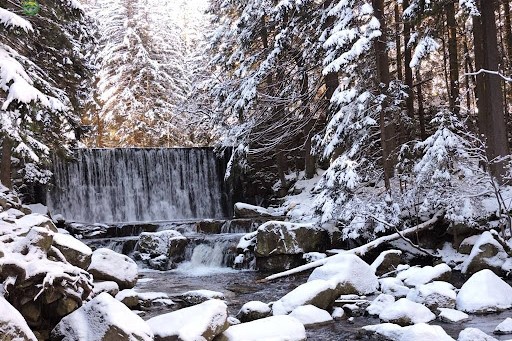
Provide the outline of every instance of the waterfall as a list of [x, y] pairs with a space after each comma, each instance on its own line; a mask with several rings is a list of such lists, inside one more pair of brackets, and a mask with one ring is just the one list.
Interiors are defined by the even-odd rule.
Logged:
[[47, 204], [53, 214], [60, 214], [67, 220], [83, 222], [100, 222], [104, 223], [119, 222], [173, 220], [201, 218], [220, 218], [228, 216], [230, 204], [228, 194], [223, 182], [224, 160], [217, 159], [212, 148], [132, 148], [128, 149], [78, 149], [74, 161], [68, 161], [55, 157], [53, 167], [54, 181], [47, 197]]

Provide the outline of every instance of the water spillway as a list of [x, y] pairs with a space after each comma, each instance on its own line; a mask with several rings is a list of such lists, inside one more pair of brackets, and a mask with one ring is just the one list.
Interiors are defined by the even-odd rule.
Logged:
[[65, 160], [55, 157], [53, 164], [54, 182], [47, 195], [47, 203], [53, 214], [60, 214], [67, 220], [86, 222], [116, 222], [151, 221], [226, 217], [230, 215], [231, 202], [228, 189], [223, 180], [226, 162], [223, 157], [217, 157], [212, 148], [122, 148], [117, 149], [76, 149], [74, 160]]

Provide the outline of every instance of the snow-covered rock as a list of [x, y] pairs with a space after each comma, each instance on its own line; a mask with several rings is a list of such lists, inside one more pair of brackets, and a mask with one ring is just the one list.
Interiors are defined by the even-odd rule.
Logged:
[[137, 245], [137, 252], [148, 255], [147, 257], [141, 256], [141, 258], [147, 261], [148, 265], [159, 270], [165, 270], [176, 267], [176, 263], [183, 260], [184, 250], [188, 242], [187, 238], [177, 231], [173, 230], [163, 230], [165, 231], [153, 232], [144, 232], [139, 235], [139, 239]]
[[172, 340], [183, 341], [194, 341], [198, 340], [205, 341], [210, 341], [229, 327], [227, 320], [228, 316], [227, 307], [223, 301], [217, 300], [210, 300], [194, 306], [181, 309], [176, 311], [151, 318], [147, 322], [153, 332], [155, 337], [155, 341], [168, 341]]
[[480, 237], [480, 235], [472, 235], [472, 236], [465, 238], [461, 243], [458, 248], [458, 252], [460, 253], [469, 255], [470, 254], [473, 247]]
[[388, 340], [395, 341], [455, 341], [440, 326], [430, 325], [423, 323], [416, 324], [411, 326], [402, 327], [398, 325], [390, 323], [385, 323], [381, 324], [362, 327], [364, 330], [383, 336]]
[[87, 271], [92, 274], [95, 280], [115, 281], [119, 285], [120, 289], [126, 289], [133, 288], [137, 282], [138, 274], [137, 264], [133, 260], [126, 256], [105, 248], [100, 248], [92, 252], [91, 263]]
[[380, 295], [376, 297], [366, 309], [367, 310], [368, 314], [378, 316], [386, 307], [395, 302], [395, 298], [391, 295], [385, 294], [380, 294]]
[[302, 323], [295, 318], [290, 316], [273, 316], [270, 317], [236, 325], [230, 327], [219, 336], [215, 341], [306, 341], [306, 332]]
[[401, 260], [402, 251], [398, 250], [386, 250], [381, 253], [374, 261], [370, 266], [374, 270], [375, 274], [379, 276], [389, 272], [396, 270], [396, 267], [400, 264]]
[[318, 280], [319, 279], [334, 282], [339, 295], [348, 294], [359, 294], [361, 295], [373, 293], [378, 289], [379, 285], [378, 279], [372, 267], [355, 255], [346, 254], [344, 255], [337, 255], [332, 257], [323, 265], [315, 269], [308, 278], [308, 281]]
[[432, 267], [433, 266], [417, 267], [412, 267], [397, 274], [396, 278], [402, 280], [405, 285], [411, 287], [417, 286], [431, 282], [435, 280], [443, 280], [451, 274], [451, 269], [446, 263], [442, 263]]
[[427, 323], [435, 319], [437, 317], [428, 308], [418, 303], [409, 300], [405, 298], [402, 298], [386, 307], [382, 311], [379, 315], [379, 317], [382, 321], [394, 323], [402, 326], [420, 323]]
[[444, 322], [451, 323], [457, 323], [469, 319], [469, 315], [463, 312], [454, 309], [446, 308], [438, 308], [439, 312], [438, 319]]
[[50, 231], [54, 232], [58, 232], [58, 231], [51, 219], [47, 216], [35, 213], [23, 216], [19, 219], [15, 220], [16, 225], [22, 228], [41, 227], [45, 228]]
[[234, 204], [234, 218], [248, 218], [267, 217], [271, 217], [272, 213], [268, 209], [258, 206], [248, 204], [239, 202]]
[[494, 331], [494, 334], [501, 335], [512, 334], [512, 318], [508, 317], [510, 318], [507, 318], [496, 327]]
[[284, 315], [288, 314], [296, 308], [300, 306], [311, 304], [319, 308], [324, 309], [331, 305], [338, 296], [336, 289], [336, 283], [319, 279], [304, 283], [287, 294], [277, 301], [273, 303], [272, 308], [273, 315]]
[[391, 295], [397, 298], [401, 298], [406, 297], [411, 289], [404, 285], [403, 281], [395, 277], [390, 277], [379, 279], [380, 289], [382, 293]]
[[119, 291], [119, 286], [116, 282], [112, 281], [97, 281], [99, 282], [94, 282], [93, 291], [93, 295], [96, 296], [104, 291], [114, 297], [116, 296]]
[[149, 341], [153, 341], [153, 333], [147, 324], [137, 315], [131, 311], [123, 304], [106, 293], [101, 293], [96, 297], [82, 306], [82, 307], [62, 319], [52, 331], [51, 336], [52, 341], [64, 340], [67, 341], [119, 341], [124, 340], [128, 341], [132, 340]]
[[333, 311], [331, 315], [334, 320], [339, 320], [343, 319], [346, 315], [344, 309], [341, 307], [334, 307]]
[[224, 300], [225, 298], [224, 294], [220, 292], [208, 290], [191, 290], [193, 291], [188, 291], [182, 294], [177, 296], [186, 306], [190, 306], [198, 304], [214, 299], [220, 300]]
[[115, 298], [125, 304], [128, 308], [133, 309], [137, 309], [143, 307], [147, 307], [151, 306], [154, 301], [158, 300], [167, 299], [169, 298], [166, 293], [158, 292], [138, 292], [132, 289], [125, 289], [116, 294]]
[[491, 269], [496, 273], [500, 274], [502, 266], [507, 258], [507, 254], [504, 250], [502, 245], [495, 239], [491, 232], [486, 231], [480, 235], [480, 236], [475, 243], [470, 254], [466, 259], [462, 265], [461, 272], [467, 274], [473, 274], [483, 269]]
[[270, 316], [272, 313], [272, 311], [268, 304], [260, 301], [251, 301], [244, 304], [241, 308], [236, 317], [242, 322], [248, 322]]
[[289, 315], [297, 319], [306, 327], [332, 322], [333, 320], [332, 316], [326, 311], [322, 309], [316, 307], [312, 305], [306, 305], [304, 306], [300, 306], [294, 309]]
[[57, 248], [64, 256], [68, 262], [74, 265], [83, 269], [87, 269], [91, 262], [91, 258], [92, 252], [91, 248], [86, 245], [82, 242], [75, 238], [70, 235], [57, 233], [53, 237], [53, 246]]
[[36, 337], [27, 324], [27, 323], [21, 314], [1, 295], [0, 296], [0, 339], [7, 341], [37, 341]]
[[467, 328], [463, 330], [459, 333], [459, 335], [457, 341], [499, 341], [493, 337], [488, 335], [482, 331], [476, 328]]
[[500, 311], [512, 307], [512, 287], [510, 286], [490, 270], [484, 269], [472, 275], [463, 285], [457, 295], [456, 302], [457, 309], [470, 313], [484, 313]]
[[456, 295], [455, 288], [450, 283], [439, 281], [435, 281], [433, 282], [421, 285], [410, 291], [406, 298], [410, 300], [424, 305], [431, 310], [434, 311], [439, 308], [455, 308], [456, 300]]

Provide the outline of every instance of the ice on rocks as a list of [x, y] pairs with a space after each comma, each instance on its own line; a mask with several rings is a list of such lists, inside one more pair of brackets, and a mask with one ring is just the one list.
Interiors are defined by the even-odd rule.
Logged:
[[332, 316], [326, 311], [322, 309], [316, 307], [312, 305], [307, 305], [303, 306], [300, 306], [295, 309], [288, 315], [294, 317], [300, 321], [305, 327], [332, 322], [333, 320]]
[[373, 268], [356, 255], [344, 254], [346, 255], [337, 255], [332, 257], [323, 265], [315, 269], [308, 278], [308, 281], [319, 280], [328, 280], [336, 284], [338, 290], [340, 290], [339, 294], [369, 294], [374, 292], [378, 289], [379, 285], [378, 279]]
[[406, 297], [411, 289], [405, 286], [403, 282], [399, 279], [394, 277], [385, 278], [379, 279], [381, 293], [392, 295], [396, 298], [401, 298]]
[[512, 318], [508, 317], [510, 318], [507, 318], [496, 327], [494, 331], [494, 334], [501, 335], [512, 334]]
[[512, 287], [505, 282], [490, 270], [484, 269], [472, 275], [463, 285], [457, 295], [456, 302], [457, 309], [470, 313], [484, 313], [500, 311], [512, 307]]
[[103, 341], [106, 335], [113, 333], [121, 340], [128, 340], [153, 341], [153, 334], [148, 325], [137, 315], [107, 293], [101, 293], [97, 297], [86, 303], [80, 308], [62, 319], [51, 333], [52, 339], [71, 341]]
[[409, 287], [413, 287], [428, 283], [442, 278], [450, 273], [451, 273], [451, 269], [446, 263], [442, 263], [432, 267], [433, 266], [417, 267], [412, 267], [397, 274], [396, 278], [402, 280], [405, 285]]
[[206, 341], [210, 341], [225, 330], [229, 325], [227, 321], [228, 316], [227, 307], [223, 301], [217, 300], [210, 300], [194, 306], [181, 309], [176, 311], [151, 318], [147, 322], [155, 336], [155, 341], [171, 340], [190, 341], [195, 341], [199, 340]]
[[469, 319], [469, 315], [463, 312], [454, 309], [446, 308], [439, 308], [439, 313], [438, 317], [441, 321], [451, 323], [456, 323], [464, 321], [468, 319]]
[[475, 328], [467, 328], [463, 330], [459, 333], [459, 335], [457, 341], [498, 341], [497, 339], [493, 337], [488, 335], [479, 329]]
[[101, 280], [114, 281], [119, 284], [120, 289], [126, 289], [133, 288], [137, 282], [138, 272], [137, 264], [133, 260], [126, 256], [105, 248], [100, 248], [92, 252], [91, 263], [87, 271], [92, 274], [96, 280]]
[[428, 308], [421, 304], [409, 300], [405, 298], [402, 298], [397, 301], [385, 307], [379, 315], [379, 317], [382, 321], [395, 323], [401, 325], [405, 325], [421, 323], [427, 323], [435, 319], [437, 317]]
[[362, 327], [364, 330], [373, 332], [383, 336], [392, 341], [456, 341], [444, 331], [442, 327], [433, 325], [429, 325], [425, 323], [420, 323], [410, 326], [402, 327], [398, 325], [390, 323], [385, 323], [381, 324]]
[[230, 327], [219, 336], [216, 341], [306, 341], [306, 333], [305, 328], [302, 323], [293, 317], [284, 315], [282, 316], [274, 316], [246, 323], [239, 324]]
[[328, 307], [336, 299], [337, 295], [335, 290], [336, 286], [335, 282], [319, 279], [309, 281], [301, 285], [290, 292], [274, 303], [272, 306], [273, 315], [286, 315], [298, 307], [304, 305], [311, 304], [323, 309]]
[[0, 340], [27, 341], [37, 341], [37, 339], [27, 324], [27, 323], [21, 314], [0, 294]]
[[384, 309], [391, 304], [395, 302], [395, 300], [394, 296], [386, 294], [381, 294], [377, 297], [376, 297], [366, 309], [367, 312], [371, 315], [379, 315], [382, 311]]

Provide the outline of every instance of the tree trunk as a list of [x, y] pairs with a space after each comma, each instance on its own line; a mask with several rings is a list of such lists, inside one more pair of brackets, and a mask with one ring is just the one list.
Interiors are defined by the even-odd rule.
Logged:
[[4, 136], [2, 142], [2, 154], [0, 166], [0, 182], [5, 186], [12, 189], [11, 168], [11, 151], [12, 145], [11, 141], [8, 137]]
[[[478, 99], [477, 100], [479, 127], [480, 134], [485, 137], [486, 145], [486, 153], [487, 157], [490, 162], [490, 172], [500, 183], [504, 183], [505, 167], [504, 162], [493, 162], [497, 158], [507, 156], [509, 152], [503, 105], [503, 97], [500, 77], [496, 75], [485, 72], [481, 72], [476, 76]], [[497, 35], [497, 30], [494, 11], [495, 9], [495, 0], [478, 0], [478, 4], [480, 12], [480, 17], [473, 17], [473, 30], [475, 46], [475, 62], [477, 70], [481, 70], [498, 71], [499, 61]]]
[[[408, 88], [407, 92], [409, 97], [406, 100], [406, 107], [408, 115], [412, 120], [415, 117], [414, 110], [413, 80], [413, 74], [412, 69], [410, 65], [412, 58], [412, 52], [411, 47], [409, 44], [411, 28], [411, 24], [408, 20], [404, 20], [404, 33], [403, 31], [404, 39], [404, 62], [405, 80], [405, 84]], [[406, 9], [409, 5], [409, 0], [403, 0], [403, 9]], [[421, 136], [422, 140], [426, 138], [425, 136]]]
[[418, 114], [420, 126], [420, 136], [422, 136], [422, 140], [425, 140], [426, 136], [425, 117], [422, 88], [421, 86], [422, 82], [421, 74], [419, 69], [417, 69], [416, 72], [416, 79], [418, 83], [417, 88], [418, 110]]
[[[375, 17], [380, 21], [382, 35], [375, 42], [374, 46], [376, 58], [377, 72], [377, 80], [379, 84], [380, 91], [383, 91], [386, 96], [388, 96], [388, 89], [390, 81], [389, 62], [387, 51], [387, 29], [384, 17], [384, 0], [373, 0], [373, 5], [375, 12]], [[379, 119], [382, 153], [382, 161], [385, 185], [388, 190], [390, 189], [390, 179], [393, 175], [394, 169], [394, 164], [391, 155], [394, 145], [395, 131], [394, 126], [393, 117], [389, 117], [389, 101], [385, 100], [382, 106]]]
[[460, 100], [459, 99], [459, 68], [457, 38], [456, 32], [457, 30], [457, 26], [455, 18], [455, 12], [454, 3], [451, 1], [446, 4], [445, 8], [447, 21], [448, 35], [448, 43], [450, 78], [450, 83], [449, 102], [452, 113], [457, 114], [459, 113]]
[[398, 2], [395, 5], [394, 11], [395, 31], [395, 42], [397, 70], [397, 79], [399, 80], [403, 80], [402, 61], [401, 43], [400, 26], [401, 19], [400, 14], [400, 6]]

